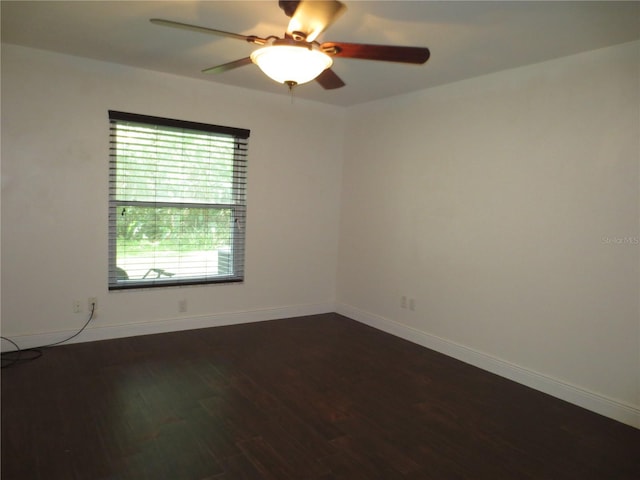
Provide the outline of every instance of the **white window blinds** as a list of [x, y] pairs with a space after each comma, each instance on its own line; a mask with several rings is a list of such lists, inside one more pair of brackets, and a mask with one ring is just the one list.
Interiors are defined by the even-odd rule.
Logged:
[[244, 237], [246, 213], [246, 186], [248, 130], [113, 111], [109, 111], [110, 127], [109, 222], [109, 289], [118, 289], [242, 281], [244, 277]]

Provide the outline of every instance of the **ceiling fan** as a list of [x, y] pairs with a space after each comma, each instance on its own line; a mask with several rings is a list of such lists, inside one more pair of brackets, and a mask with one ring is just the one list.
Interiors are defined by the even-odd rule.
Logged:
[[291, 89], [297, 85], [315, 80], [325, 89], [336, 89], [346, 85], [332, 69], [333, 57], [339, 57], [416, 64], [424, 64], [430, 57], [430, 49], [422, 47], [381, 45], [335, 42], [317, 42], [316, 38], [334, 22], [346, 10], [346, 6], [338, 0], [279, 0], [279, 6], [290, 19], [288, 26], [283, 38], [272, 36], [264, 38], [253, 35], [245, 35], [158, 18], [149, 19], [154, 24], [243, 40], [261, 47], [252, 52], [250, 56], [227, 63], [204, 69], [203, 73], [222, 73], [240, 67], [254, 63], [268, 76], [278, 82], [287, 85]]

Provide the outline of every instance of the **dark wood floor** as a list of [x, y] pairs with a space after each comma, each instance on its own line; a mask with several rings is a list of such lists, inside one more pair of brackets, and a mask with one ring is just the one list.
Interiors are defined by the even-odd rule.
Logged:
[[48, 349], [41, 359], [2, 370], [2, 480], [57, 479], [214, 480], [449, 479], [640, 479], [640, 431], [629, 427], [334, 314], [72, 345]]

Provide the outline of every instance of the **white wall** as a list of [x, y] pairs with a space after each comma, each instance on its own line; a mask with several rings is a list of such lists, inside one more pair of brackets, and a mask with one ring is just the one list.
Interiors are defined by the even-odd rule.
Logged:
[[[57, 339], [81, 326], [88, 314], [87, 297], [98, 296], [98, 315], [83, 339], [89, 339], [271, 318], [334, 310], [344, 109], [298, 100], [292, 104], [288, 96], [271, 95], [10, 45], [2, 45], [2, 335], [18, 339], [22, 346]], [[242, 285], [189, 287], [109, 293], [107, 287], [108, 109], [251, 129], [248, 181], [248, 221], [246, 243], [246, 281]], [[83, 314], [72, 314], [73, 300], [82, 300]], [[178, 314], [178, 303], [186, 298], [188, 311]]]
[[[639, 78], [640, 44], [636, 42], [495, 74], [352, 108], [348, 113], [343, 188], [337, 311], [565, 398], [640, 427], [639, 212]], [[402, 295], [415, 299], [415, 312], [400, 306]]]

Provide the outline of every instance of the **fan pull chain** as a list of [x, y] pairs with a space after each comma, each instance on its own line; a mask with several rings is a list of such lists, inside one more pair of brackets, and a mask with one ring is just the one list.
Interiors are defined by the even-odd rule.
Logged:
[[291, 104], [295, 103], [294, 102], [294, 88], [297, 84], [296, 82], [292, 81], [285, 81], [284, 83], [288, 86], [291, 100]]

